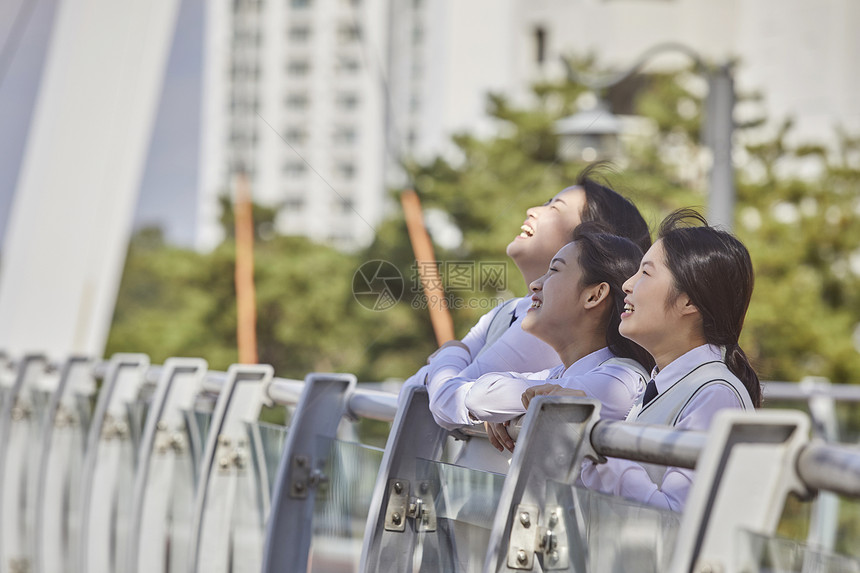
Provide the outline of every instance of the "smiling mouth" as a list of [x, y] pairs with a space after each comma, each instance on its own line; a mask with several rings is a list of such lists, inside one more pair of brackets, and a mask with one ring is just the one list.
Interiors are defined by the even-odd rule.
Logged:
[[531, 238], [534, 234], [534, 229], [530, 226], [526, 224], [520, 226], [521, 232], [518, 236], [522, 238]]
[[542, 305], [542, 301], [538, 300], [533, 300], [532, 305], [531, 303], [530, 309], [539, 309]]
[[626, 312], [630, 313], [634, 312], [634, 308], [632, 304], [628, 303], [625, 303], [624, 308], [624, 312]]

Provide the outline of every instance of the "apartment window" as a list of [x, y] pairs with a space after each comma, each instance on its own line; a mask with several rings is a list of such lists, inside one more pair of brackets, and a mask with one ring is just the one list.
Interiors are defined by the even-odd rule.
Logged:
[[534, 31], [535, 51], [535, 62], [542, 65], [546, 59], [547, 35], [545, 28], [541, 26], [537, 26]]
[[309, 104], [309, 99], [307, 94], [303, 92], [295, 92], [288, 95], [286, 99], [286, 104], [288, 108], [295, 110], [303, 110], [307, 108]]
[[284, 163], [283, 170], [284, 175], [288, 177], [300, 177], [305, 173], [307, 165], [301, 160], [296, 159], [294, 160], [289, 160]]
[[337, 173], [341, 178], [346, 179], [353, 179], [356, 173], [356, 169], [355, 165], [351, 162], [338, 162], [335, 167]]
[[337, 202], [337, 208], [341, 213], [346, 214], [351, 214], [354, 210], [354, 201], [350, 198], [339, 198]]
[[306, 60], [294, 60], [288, 63], [287, 70], [288, 74], [292, 76], [299, 77], [308, 75], [310, 68], [310, 63]]
[[420, 110], [421, 102], [420, 98], [417, 94], [413, 94], [410, 99], [410, 105], [409, 105], [411, 113], [415, 113]]
[[306, 43], [310, 40], [311, 31], [310, 27], [305, 25], [297, 25], [291, 27], [288, 32], [288, 37], [291, 42], [298, 43]]
[[231, 70], [232, 81], [256, 81], [260, 75], [260, 71], [259, 66], [240, 63], [235, 63]]
[[350, 92], [342, 92], [337, 95], [336, 103], [339, 108], [346, 110], [352, 110], [357, 108], [359, 104], [359, 99], [357, 94]]
[[240, 128], [233, 128], [230, 132], [229, 140], [231, 144], [236, 145], [246, 145], [254, 142], [255, 140], [254, 134], [244, 130]]
[[288, 196], [284, 201], [283, 206], [286, 210], [291, 211], [298, 211], [303, 209], [305, 205], [304, 197], [298, 196], [292, 195], [294, 196]]
[[417, 24], [413, 27], [412, 34], [412, 38], [413, 44], [420, 44], [424, 37], [424, 30], [422, 26]]
[[256, 113], [259, 109], [259, 101], [255, 98], [248, 99], [244, 94], [242, 95], [232, 95], [230, 102], [230, 111], [235, 114], [250, 113]]
[[312, 0], [289, 0], [291, 7], [297, 9], [303, 9], [308, 8], [311, 4]]
[[257, 31], [248, 31], [238, 30], [234, 33], [233, 42], [235, 47], [243, 48], [255, 46], [259, 47], [262, 42], [261, 34]]
[[357, 58], [344, 55], [340, 55], [337, 59], [335, 67], [337, 73], [349, 74], [357, 72], [360, 68], [360, 64]]
[[361, 30], [358, 25], [349, 23], [342, 23], [338, 29], [338, 38], [341, 43], [351, 43], [360, 40], [361, 34]]
[[356, 143], [357, 137], [356, 131], [353, 127], [347, 126], [340, 126], [335, 129], [333, 140], [337, 144], [347, 145]]
[[288, 127], [285, 131], [284, 137], [287, 142], [291, 144], [300, 145], [304, 145], [307, 140], [307, 132], [304, 128], [298, 127]]

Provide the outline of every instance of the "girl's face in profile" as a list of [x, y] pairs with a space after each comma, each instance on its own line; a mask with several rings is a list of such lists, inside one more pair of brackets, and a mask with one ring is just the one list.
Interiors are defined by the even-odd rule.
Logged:
[[582, 312], [584, 292], [585, 288], [581, 285], [582, 271], [579, 265], [579, 246], [575, 243], [569, 243], [560, 250], [553, 259], [546, 274], [531, 283], [530, 287], [533, 292], [532, 305], [522, 323], [522, 329], [554, 346], [552, 342], [567, 343], [572, 333], [571, 324], [576, 324]]
[[638, 272], [624, 283], [623, 289], [626, 294], [625, 301], [625, 309], [621, 316], [619, 331], [623, 336], [635, 342], [653, 354], [656, 344], [677, 328], [681, 315], [679, 307], [681, 297], [676, 296], [673, 277], [665, 261], [665, 252], [661, 241], [656, 241], [643, 257]]
[[527, 210], [527, 217], [520, 229], [520, 233], [508, 246], [506, 252], [514, 261], [521, 260], [542, 261], [542, 265], [546, 265], [559, 250], [570, 242], [573, 231], [581, 222], [581, 214], [586, 202], [585, 193], [581, 187], [571, 187], [561, 191], [543, 205], [532, 207]]

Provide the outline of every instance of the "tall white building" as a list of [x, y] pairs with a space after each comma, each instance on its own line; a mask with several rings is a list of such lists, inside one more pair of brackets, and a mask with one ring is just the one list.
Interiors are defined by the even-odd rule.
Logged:
[[[561, 55], [594, 53], [601, 65], [627, 69], [647, 48], [668, 41], [683, 43], [713, 63], [737, 58], [736, 81], [738, 91], [763, 92], [765, 112], [775, 121], [793, 115], [798, 139], [832, 142], [835, 125], [860, 133], [860, 69], [854, 63], [860, 56], [860, 3], [852, 0], [438, 0], [210, 0], [207, 9], [198, 245], [209, 249], [220, 240], [217, 196], [230, 190], [232, 168], [241, 163], [251, 176], [255, 201], [279, 207], [278, 231], [304, 235], [348, 248], [368, 243], [385, 210], [387, 185], [396, 184], [396, 156], [425, 158], [451, 150], [450, 135], [461, 130], [489, 136], [496, 127], [485, 113], [487, 92], [499, 92], [525, 103], [534, 80], [562, 77]], [[647, 69], [660, 70], [687, 64], [678, 55], [658, 57]]]
[[255, 202], [280, 208], [276, 224], [279, 230], [347, 247], [369, 241], [382, 213], [384, 156], [384, 90], [378, 71], [387, 54], [387, 3], [382, 0], [214, 0], [208, 4], [204, 74], [198, 245], [205, 249], [215, 246], [220, 239], [218, 196], [230, 193], [236, 169], [247, 172]]

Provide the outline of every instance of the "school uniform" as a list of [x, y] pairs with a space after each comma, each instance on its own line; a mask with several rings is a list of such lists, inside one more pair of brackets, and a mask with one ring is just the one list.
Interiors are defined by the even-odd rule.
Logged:
[[583, 357], [568, 368], [561, 365], [551, 370], [534, 373], [493, 373], [482, 376], [471, 385], [465, 400], [465, 406], [470, 419], [491, 422], [503, 422], [526, 412], [522, 403], [522, 395], [528, 388], [547, 383], [557, 384], [563, 387], [581, 390], [590, 398], [595, 398], [601, 402], [601, 418], [623, 420], [644, 390], [647, 379], [646, 371], [634, 360], [616, 357], [607, 346]]
[[530, 297], [522, 297], [502, 304], [483, 316], [462, 341], [470, 350], [455, 346], [442, 349], [423, 367], [404, 384], [404, 388], [414, 385], [426, 385], [430, 399], [430, 407], [437, 422], [447, 429], [451, 430], [476, 423], [468, 417], [464, 404], [465, 397], [471, 383], [486, 373], [511, 371], [522, 372], [534, 372], [556, 367], [561, 361], [554, 349], [546, 343], [522, 330], [521, 323], [532, 302]]
[[[728, 408], [752, 410], [754, 407], [748, 392], [742, 382], [726, 367], [721, 347], [707, 344], [690, 350], [659, 371], [656, 367], [651, 374], [658, 394], [645, 406], [639, 398], [626, 420], [642, 424], [664, 424], [680, 429], [707, 431], [716, 412]], [[668, 467], [611, 458], [604, 464], [585, 462], [580, 479], [587, 488], [678, 511], [682, 510], [694, 477], [694, 471], [675, 467]]]

